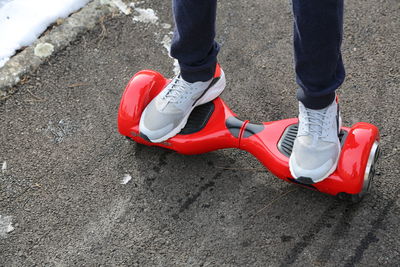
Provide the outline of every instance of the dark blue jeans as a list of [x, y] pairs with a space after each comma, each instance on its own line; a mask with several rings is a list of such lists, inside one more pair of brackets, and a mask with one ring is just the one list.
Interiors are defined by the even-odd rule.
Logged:
[[[341, 45], [343, 33], [343, 0], [293, 0], [294, 28], [294, 47], [296, 80], [299, 86], [297, 97], [307, 108], [318, 109], [328, 106], [334, 99], [336, 89], [344, 82], [345, 74], [341, 53]], [[219, 50], [219, 46], [215, 39], [215, 24], [217, 0], [173, 0], [173, 7], [175, 22], [175, 29], [171, 49], [171, 55], [179, 61], [182, 77], [189, 82], [202, 81], [208, 80], [213, 76]]]

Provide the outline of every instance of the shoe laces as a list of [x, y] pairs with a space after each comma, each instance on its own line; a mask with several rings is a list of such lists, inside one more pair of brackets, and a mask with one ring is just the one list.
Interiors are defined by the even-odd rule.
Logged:
[[317, 110], [307, 109], [306, 107], [306, 115], [307, 113], [305, 124], [307, 126], [309, 134], [313, 135], [313, 141], [315, 142], [319, 138], [324, 138], [328, 136], [328, 125], [326, 122], [328, 114], [326, 113], [328, 113], [326, 109], [321, 110]]
[[172, 80], [168, 90], [164, 96], [163, 95], [163, 99], [168, 101], [170, 103], [176, 103], [185, 91], [187, 91], [189, 87], [187, 82], [183, 80], [183, 78], [179, 75]]

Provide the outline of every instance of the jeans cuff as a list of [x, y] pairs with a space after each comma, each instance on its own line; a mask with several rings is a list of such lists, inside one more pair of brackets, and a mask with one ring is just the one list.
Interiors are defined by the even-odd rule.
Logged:
[[200, 81], [207, 81], [211, 79], [214, 76], [216, 67], [216, 61], [215, 63], [208, 67], [203, 68], [199, 70], [188, 70], [188, 69], [181, 65], [180, 64], [181, 70], [181, 77], [186, 81], [192, 83]]
[[322, 109], [328, 106], [335, 100], [335, 96], [336, 96], [335, 92], [332, 92], [326, 95], [320, 96], [306, 96], [304, 93], [303, 89], [299, 88], [297, 91], [297, 98], [306, 108], [315, 109]]

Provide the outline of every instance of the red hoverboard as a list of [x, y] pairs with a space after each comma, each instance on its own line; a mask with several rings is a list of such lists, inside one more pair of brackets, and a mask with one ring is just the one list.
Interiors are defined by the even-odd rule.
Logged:
[[237, 118], [236, 114], [231, 111], [220, 97], [209, 103], [196, 107], [192, 112], [184, 129], [177, 135], [161, 143], [153, 143], [139, 133], [139, 123], [142, 112], [148, 104], [166, 85], [170, 81], [157, 72], [149, 70], [144, 70], [133, 76], [126, 88], [120, 103], [118, 118], [118, 127], [121, 134], [141, 144], [152, 146], [158, 146], [170, 149], [182, 154], [199, 154], [225, 148], [238, 148], [250, 152], [272, 173], [280, 179], [307, 187], [311, 189], [357, 202], [369, 191], [375, 171], [375, 164], [379, 155], [379, 132], [376, 126], [368, 123], [360, 122], [349, 128], [342, 126], [340, 136], [342, 148], [336, 171], [323, 181], [313, 184], [311, 179], [302, 177], [296, 180], [291, 176], [288, 163], [298, 126], [298, 119], [294, 118], [258, 124], [251, 123], [247, 120], [243, 121]]

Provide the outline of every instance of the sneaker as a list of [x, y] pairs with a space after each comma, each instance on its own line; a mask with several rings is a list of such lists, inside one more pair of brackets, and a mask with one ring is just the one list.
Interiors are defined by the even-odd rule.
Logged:
[[142, 113], [139, 126], [140, 134], [145, 138], [154, 143], [162, 142], [178, 134], [185, 125], [190, 114], [195, 107], [204, 104], [213, 100], [219, 96], [225, 88], [226, 82], [224, 73], [218, 64], [213, 78], [204, 82], [197, 82], [191, 83], [187, 82], [179, 75], [174, 78], [148, 105]]
[[339, 106], [336, 100], [327, 107], [319, 110], [315, 110], [307, 108], [299, 101], [299, 127], [296, 139], [295, 139], [291, 155], [289, 161], [290, 172], [295, 179], [301, 183], [310, 184], [322, 181], [336, 170], [341, 148], [338, 136], [341, 126], [341, 122]]

